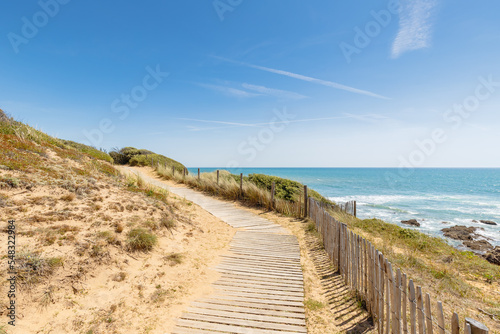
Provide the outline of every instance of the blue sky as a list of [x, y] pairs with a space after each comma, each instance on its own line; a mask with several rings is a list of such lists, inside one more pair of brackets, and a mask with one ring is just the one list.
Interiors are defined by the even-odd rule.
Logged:
[[269, 167], [499, 167], [500, 119], [500, 21], [498, 17], [500, 2], [489, 0], [473, 3], [464, 0], [338, 1], [255, 0], [177, 1], [112, 1], [43, 0], [37, 1], [12, 1], [0, 3], [0, 107], [17, 119], [33, 125], [50, 134], [107, 149], [126, 146], [145, 148], [167, 155], [192, 167], [258, 166]]

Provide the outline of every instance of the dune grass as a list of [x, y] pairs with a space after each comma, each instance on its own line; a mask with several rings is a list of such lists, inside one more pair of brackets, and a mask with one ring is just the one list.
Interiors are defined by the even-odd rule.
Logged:
[[200, 190], [211, 195], [220, 197], [227, 200], [239, 201], [249, 206], [262, 208], [268, 210], [273, 209], [282, 214], [289, 216], [300, 217], [302, 211], [300, 203], [298, 201], [298, 197], [303, 196], [299, 191], [296, 195], [295, 201], [289, 200], [275, 196], [273, 204], [271, 195], [266, 186], [260, 186], [253, 182], [247, 176], [243, 180], [241, 192], [239, 177], [228, 172], [221, 170], [219, 174], [219, 180], [217, 183], [217, 176], [216, 172], [206, 173], [202, 173], [199, 180], [197, 175], [178, 173], [172, 174], [172, 167], [165, 167], [161, 165], [156, 167], [156, 172], [162, 177], [166, 179], [185, 184], [190, 187]]

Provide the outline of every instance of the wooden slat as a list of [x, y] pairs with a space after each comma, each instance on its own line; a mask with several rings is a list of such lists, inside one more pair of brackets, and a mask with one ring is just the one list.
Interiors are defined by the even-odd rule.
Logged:
[[427, 292], [426, 294], [425, 301], [425, 312], [427, 327], [427, 334], [433, 334], [432, 314], [431, 307], [431, 303], [430, 296]]
[[422, 290], [420, 286], [417, 286], [417, 310], [419, 326], [418, 325], [419, 330], [419, 334], [425, 334], [426, 330], [425, 321], [425, 317], [423, 309], [424, 309], [422, 294]]
[[407, 276], [404, 272], [402, 278], [402, 308], [403, 330], [403, 334], [407, 334], [408, 333], [407, 314], [407, 307], [408, 295], [407, 280]]
[[265, 310], [247, 307], [232, 305], [224, 305], [211, 303], [199, 302], [192, 302], [191, 305], [193, 307], [215, 310], [227, 311], [232, 312], [240, 312], [248, 314], [255, 314], [260, 315], [264, 313], [269, 316], [283, 317], [289, 319], [300, 319], [305, 320], [305, 316], [304, 313], [291, 312], [285, 311], [280, 311], [268, 309]]
[[443, 307], [441, 301], [438, 301], [437, 304], [437, 315], [439, 328], [438, 329], [438, 333], [441, 334], [445, 334], [445, 324], [443, 311]]
[[300, 333], [308, 333], [302, 324], [302, 326], [268, 322], [233, 318], [229, 318], [222, 316], [217, 316], [207, 315], [192, 313], [184, 313], [181, 319], [187, 320], [207, 322], [228, 325], [235, 325], [253, 328], [268, 330], [284, 331], [288, 331]]
[[194, 307], [189, 307], [187, 312], [195, 314], [209, 315], [214, 316], [224, 317], [228, 318], [245, 319], [257, 321], [277, 323], [306, 326], [305, 319], [295, 318], [290, 318], [282, 316], [272, 315], [266, 313], [265, 315], [261, 314], [249, 313], [245, 311], [231, 310], [217, 310], [204, 308]]
[[409, 282], [409, 286], [410, 300], [409, 298], [410, 304], [410, 316], [411, 334], [416, 334], [416, 304], [415, 289], [414, 284], [412, 279], [411, 278]]
[[[207, 322], [199, 321], [195, 321], [183, 319], [180, 319], [176, 322], [178, 326], [190, 328], [200, 329], [204, 329], [214, 331], [230, 333], [241, 334], [247, 334], [251, 331], [252, 334], [270, 334], [274, 332], [268, 330], [237, 326]], [[298, 332], [283, 331], [278, 334], [293, 334]]]
[[451, 329], [452, 329], [451, 333], [454, 334], [459, 334], [459, 328], [460, 330], [459, 323], [459, 318], [457, 313], [453, 313], [451, 324]]

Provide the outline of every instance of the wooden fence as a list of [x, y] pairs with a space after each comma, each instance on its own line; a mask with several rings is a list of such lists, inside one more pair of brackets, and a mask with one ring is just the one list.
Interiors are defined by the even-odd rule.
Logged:
[[357, 205], [356, 201], [349, 201], [345, 203], [340, 203], [338, 204], [341, 210], [351, 215], [356, 217], [357, 213]]
[[[415, 286], [414, 282], [398, 269], [393, 271], [392, 264], [368, 241], [350, 231], [345, 224], [335, 220], [314, 198], [309, 198], [307, 215], [315, 223], [317, 230], [322, 237], [323, 243], [326, 251], [335, 268], [339, 271], [348, 287], [355, 291], [357, 297], [364, 301], [367, 309], [378, 326], [378, 333], [383, 334], [417, 333], [417, 327], [419, 334], [431, 334], [435, 332], [439, 334], [450, 333], [446, 328], [442, 302], [432, 303], [429, 293], [425, 294], [420, 286]], [[466, 318], [462, 333], [468, 334], [483, 333], [488, 333], [488, 329], [482, 324], [472, 319]], [[452, 334], [460, 334], [459, 319], [457, 313], [452, 313], [450, 330]]]

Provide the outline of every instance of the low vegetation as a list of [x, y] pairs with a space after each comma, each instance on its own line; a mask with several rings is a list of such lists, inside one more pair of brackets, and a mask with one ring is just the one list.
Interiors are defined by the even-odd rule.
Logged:
[[[242, 184], [240, 189], [240, 176], [232, 174], [224, 170], [219, 170], [219, 179], [216, 172], [205, 173], [201, 173], [199, 178], [195, 175], [180, 173], [176, 172], [172, 173], [172, 167], [160, 165], [155, 167], [157, 174], [166, 179], [182, 183], [211, 195], [221, 197], [228, 200], [237, 200], [249, 206], [263, 208], [269, 210], [273, 209], [282, 214], [289, 216], [300, 217], [303, 213], [303, 193], [304, 187], [301, 183], [277, 177], [260, 174], [252, 174], [248, 176], [244, 176]], [[333, 207], [337, 206], [313, 190], [308, 190], [308, 195]], [[273, 203], [270, 190], [274, 181], [275, 183], [275, 196]]]
[[346, 223], [351, 230], [371, 242], [395, 267], [399, 268], [411, 278], [434, 298], [443, 301], [447, 306], [448, 311], [457, 311], [462, 316], [470, 316], [492, 325], [489, 318], [485, 318], [484, 314], [500, 315], [500, 295], [497, 291], [500, 283], [500, 267], [490, 263], [483, 258], [469, 251], [459, 250], [447, 243], [445, 239], [428, 235], [413, 229], [408, 229], [376, 219], [359, 219], [343, 212], [336, 210], [330, 210], [331, 215], [338, 220]]
[[110, 155], [115, 163], [121, 165], [128, 164], [132, 166], [151, 166], [152, 164], [157, 165], [174, 167], [178, 172], [182, 172], [185, 168], [185, 166], [178, 162], [172, 159], [156, 153], [143, 149], [138, 149], [131, 147], [125, 147], [121, 149], [116, 149], [110, 152]]
[[145, 229], [140, 228], [136, 228], [131, 230], [128, 234], [128, 238], [127, 242], [130, 249], [136, 251], [148, 251], [152, 250], [157, 243], [157, 236]]

